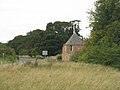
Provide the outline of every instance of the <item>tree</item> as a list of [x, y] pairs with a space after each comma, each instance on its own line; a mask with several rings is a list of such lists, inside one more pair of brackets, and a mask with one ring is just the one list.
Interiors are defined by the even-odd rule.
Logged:
[[82, 51], [75, 55], [76, 60], [72, 59], [75, 61], [83, 61], [83, 62], [99, 64], [113, 66], [111, 67], [119, 68], [120, 70], [120, 10], [120, 0], [97, 0], [95, 4], [95, 11], [91, 11], [90, 14], [90, 27], [92, 28], [90, 37], [87, 41], [86, 39], [85, 45]]
[[28, 55], [33, 56], [37, 54], [36, 47], [38, 47], [38, 44], [42, 42], [41, 41], [44, 37], [44, 31], [39, 29], [35, 30], [34, 30], [27, 33], [27, 35], [23, 36], [22, 35], [16, 36], [13, 40], [9, 41], [7, 45], [15, 49], [15, 50], [18, 56], [19, 55]]
[[[27, 35], [23, 36], [21, 35], [17, 36], [12, 40], [8, 42], [8, 46], [10, 46], [15, 49], [16, 53], [19, 55], [23, 55], [36, 56], [37, 54], [41, 55], [43, 50], [48, 50], [49, 54], [48, 54], [49, 56], [53, 55], [57, 55], [57, 54], [61, 53], [63, 44], [67, 41], [72, 34], [73, 33], [72, 26], [74, 26], [73, 23], [69, 22], [63, 22], [57, 21], [53, 23], [51, 23], [51, 22], [46, 25], [46, 30], [42, 30], [38, 29], [28, 32]], [[76, 33], [80, 32], [79, 31], [79, 30], [76, 26]]]
[[15, 51], [18, 56], [20, 52], [20, 48], [21, 50], [25, 42], [25, 36], [20, 35], [18, 36], [17, 36], [12, 40], [9, 41], [7, 45], [7, 46], [11, 46], [9, 47], [14, 48]]
[[[14, 50], [14, 49], [11, 48], [2, 43], [0, 43], [0, 60], [2, 60], [4, 61], [3, 62], [7, 62], [12, 61], [13, 63], [16, 59], [16, 54]], [[3, 60], [3, 54], [4, 56], [4, 60]], [[1, 59], [1, 58], [2, 58], [2, 59]]]
[[74, 20], [74, 22], [64, 22], [57, 21], [53, 23], [51, 22], [47, 24], [46, 29], [46, 34], [45, 41], [43, 42], [46, 47], [46, 48], [44, 49], [49, 50], [49, 55], [55, 55], [61, 53], [63, 44], [68, 40], [73, 33], [73, 27], [75, 27], [76, 34], [77, 33], [78, 33], [80, 29], [79, 30], [79, 26], [78, 28], [76, 24], [73, 23], [76, 22], [78, 22], [78, 20]]
[[[120, 32], [119, 34], [120, 30], [118, 28], [119, 28], [120, 18], [120, 11], [119, 13], [120, 7], [120, 0], [98, 0], [97, 2], [96, 0], [95, 7], [96, 7], [95, 11], [91, 11], [90, 13], [91, 17], [90, 16], [91, 20], [90, 19], [91, 23], [90, 25], [92, 28], [91, 37], [91, 41], [93, 45], [97, 45], [95, 44], [101, 45], [99, 44], [104, 43], [101, 41], [105, 41], [105, 39], [110, 39], [107, 41], [114, 41], [112, 42], [118, 45], [120, 44]], [[113, 40], [113, 38], [117, 39], [118, 40]], [[117, 36], [117, 38], [116, 38], [112, 36]], [[117, 27], [116, 26], [117, 24]], [[116, 42], [117, 41], [119, 42]]]

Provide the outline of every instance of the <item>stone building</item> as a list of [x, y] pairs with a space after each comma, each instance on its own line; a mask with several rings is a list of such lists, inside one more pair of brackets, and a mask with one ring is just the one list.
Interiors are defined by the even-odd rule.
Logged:
[[74, 31], [72, 35], [67, 42], [63, 45], [62, 52], [62, 61], [69, 61], [71, 56], [76, 52], [80, 50], [81, 48], [82, 50], [83, 44], [83, 39], [79, 37], [81, 36], [78, 36]]

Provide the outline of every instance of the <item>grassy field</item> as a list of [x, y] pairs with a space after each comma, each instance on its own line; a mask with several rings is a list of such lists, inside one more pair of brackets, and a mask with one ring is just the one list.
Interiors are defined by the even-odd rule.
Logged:
[[120, 90], [120, 71], [118, 71], [114, 69], [111, 68], [98, 65], [87, 64], [81, 63], [76, 63], [70, 62], [68, 63], [47, 63], [41, 64], [37, 67], [26, 66], [22, 65], [9, 65], [4, 67], [0, 67], [0, 90]]

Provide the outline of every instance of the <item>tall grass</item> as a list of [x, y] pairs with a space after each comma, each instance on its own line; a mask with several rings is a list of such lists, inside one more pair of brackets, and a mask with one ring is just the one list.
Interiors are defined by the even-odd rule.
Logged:
[[26, 66], [22, 65], [16, 65], [12, 66], [10, 65], [5, 67], [1, 67], [0, 70], [0, 90], [120, 90], [120, 72], [116, 70], [111, 68], [98, 65], [90, 64], [79, 63], [75, 63], [71, 62], [67, 63], [63, 62], [65, 63], [55, 63], [49, 64], [51, 63], [45, 63], [41, 64], [37, 67]]

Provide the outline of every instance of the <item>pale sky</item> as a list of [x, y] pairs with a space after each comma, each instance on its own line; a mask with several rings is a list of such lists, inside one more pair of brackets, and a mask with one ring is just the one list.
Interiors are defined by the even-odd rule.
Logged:
[[6, 43], [7, 42], [10, 40], [12, 40], [15, 36], [22, 35], [26, 35], [26, 33], [32, 31], [36, 29], [41, 29], [45, 30], [46, 28], [47, 23], [51, 22], [60, 21], [68, 21], [77, 20], [81, 20], [80, 27], [82, 29], [79, 33], [85, 37], [88, 37], [90, 33], [90, 28], [87, 29], [85, 28], [89, 26], [88, 14], [85, 12], [90, 11], [87, 9], [91, 9], [94, 8], [94, 2], [97, 0], [0, 0], [0, 42]]

